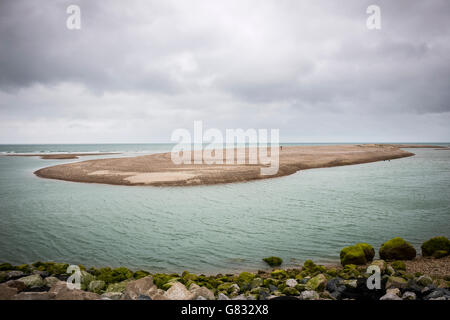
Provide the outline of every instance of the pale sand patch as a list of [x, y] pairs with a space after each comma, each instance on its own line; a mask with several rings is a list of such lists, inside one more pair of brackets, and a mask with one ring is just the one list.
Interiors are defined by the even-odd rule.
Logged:
[[121, 175], [126, 176], [138, 174], [138, 172], [120, 172], [108, 170], [100, 170], [96, 171], [88, 173], [88, 175]]
[[138, 184], [141, 183], [146, 184], [150, 184], [156, 182], [164, 182], [179, 181], [183, 181], [191, 179], [198, 175], [190, 173], [184, 172], [152, 172], [150, 173], [137, 173], [134, 175], [124, 179], [134, 184]]

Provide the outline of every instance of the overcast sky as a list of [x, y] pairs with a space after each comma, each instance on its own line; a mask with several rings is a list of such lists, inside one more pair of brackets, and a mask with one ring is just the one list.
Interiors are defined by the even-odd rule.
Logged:
[[[193, 129], [193, 120], [203, 120], [205, 128], [279, 128], [282, 142], [403, 142], [450, 141], [450, 0], [406, 1], [262, 0], [91, 1], [58, 1], [0, 0], [0, 143], [70, 143], [169, 142], [172, 131], [178, 128]], [[66, 28], [67, 8], [71, 3], [81, 7], [81, 30], [70, 30]], [[367, 7], [376, 3], [381, 9], [381, 30], [370, 30], [366, 27]]]

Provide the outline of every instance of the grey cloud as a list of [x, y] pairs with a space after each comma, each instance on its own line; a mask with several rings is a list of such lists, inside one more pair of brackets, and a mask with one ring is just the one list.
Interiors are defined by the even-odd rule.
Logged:
[[[376, 126], [383, 127], [394, 139], [410, 134], [414, 141], [414, 122], [427, 123], [429, 138], [449, 140], [450, 132], [439, 119], [448, 119], [450, 114], [450, 31], [447, 14], [450, 10], [450, 3], [446, 0], [414, 1], [376, 1], [382, 11], [382, 31], [371, 31], [366, 28], [366, 7], [374, 2], [354, 0], [342, 2], [330, 0], [306, 1], [293, 0], [279, 1], [214, 1], [200, 0], [178, 1], [98, 1], [76, 0], [40, 1], [6, 0], [0, 2], [0, 113], [5, 137], [12, 136], [13, 130], [31, 123], [58, 121], [75, 135], [84, 127], [91, 127], [93, 136], [103, 136], [93, 127], [110, 128], [125, 120], [131, 129], [124, 134], [131, 140], [143, 133], [169, 135], [173, 128], [200, 118], [221, 127], [247, 127], [278, 126], [285, 130], [285, 137], [300, 136], [321, 139], [338, 136], [352, 123], [359, 120], [358, 133], [363, 137], [377, 136]], [[67, 15], [65, 11], [69, 4], [79, 4], [82, 11], [82, 30], [70, 31], [65, 26]], [[385, 117], [409, 119], [413, 124], [398, 124], [399, 130], [389, 130]], [[299, 122], [310, 131], [297, 128]], [[350, 134], [342, 133], [341, 138], [346, 140]], [[153, 129], [145, 128], [144, 119]], [[56, 134], [61, 129], [51, 129]]]

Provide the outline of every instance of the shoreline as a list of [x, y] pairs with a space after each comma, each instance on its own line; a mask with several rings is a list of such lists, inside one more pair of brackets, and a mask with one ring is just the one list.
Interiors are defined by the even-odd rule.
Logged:
[[[53, 166], [40, 169], [34, 172], [37, 177], [76, 182], [134, 186], [187, 186], [206, 185], [242, 182], [286, 176], [302, 170], [359, 164], [390, 160], [413, 156], [414, 154], [394, 145], [369, 144], [363, 145], [358, 145], [303, 146], [293, 146], [285, 147], [280, 151], [278, 172], [273, 175], [261, 175], [260, 170], [266, 166], [259, 164], [248, 164], [248, 148], [246, 148], [246, 164], [189, 164], [175, 165], [171, 160], [171, 152], [124, 158], [114, 158], [90, 160]], [[408, 148], [429, 148], [432, 146], [414, 145], [409, 145]]]

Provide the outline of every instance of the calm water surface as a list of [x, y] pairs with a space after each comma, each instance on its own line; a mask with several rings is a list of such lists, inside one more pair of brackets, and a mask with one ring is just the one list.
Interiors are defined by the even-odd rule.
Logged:
[[[133, 187], [75, 183], [37, 178], [32, 172], [43, 167], [80, 160], [43, 160], [36, 157], [0, 157], [0, 260], [18, 264], [49, 260], [83, 264], [87, 266], [125, 266], [135, 269], [141, 268], [153, 271], [180, 272], [184, 270], [207, 273], [259, 269], [265, 267], [260, 258], [272, 255], [280, 256], [291, 266], [310, 258], [323, 263], [338, 262], [340, 248], [361, 241], [370, 243], [378, 250], [380, 244], [395, 236], [402, 236], [418, 248], [423, 241], [435, 235], [450, 236], [450, 151], [439, 151], [432, 149], [412, 149], [416, 156], [408, 158], [369, 164], [302, 171], [290, 176], [253, 182], [211, 186], [183, 187]], [[123, 156], [169, 151], [172, 145], [157, 144], [125, 145], [40, 145], [0, 146], [0, 152], [88, 152], [121, 151]], [[92, 159], [106, 156], [91, 156], [82, 159]]]

